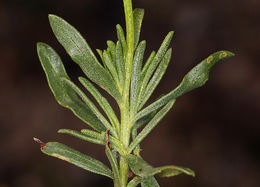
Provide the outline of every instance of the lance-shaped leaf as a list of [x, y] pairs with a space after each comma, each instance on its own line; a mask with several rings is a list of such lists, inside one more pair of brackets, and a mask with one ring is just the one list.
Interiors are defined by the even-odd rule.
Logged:
[[79, 77], [79, 80], [81, 83], [95, 99], [99, 105], [103, 110], [106, 114], [113, 126], [117, 131], [119, 134], [119, 121], [114, 111], [109, 103], [106, 98], [101, 95], [100, 93], [95, 87], [92, 83], [83, 77]]
[[65, 49], [75, 63], [76, 63], [80, 66], [82, 70], [88, 78], [97, 84], [104, 89], [110, 94], [118, 101], [120, 102], [121, 96], [111, 76], [98, 61], [91, 49], [85, 40], [77, 30], [63, 19], [57, 16], [53, 15], [49, 15], [49, 19], [51, 27], [56, 37], [61, 44]]
[[[83, 129], [82, 128], [81, 133], [92, 138], [99, 140], [103, 142], [102, 144], [105, 145], [106, 143], [106, 136], [104, 132], [100, 133], [95, 132], [88, 129]], [[123, 145], [119, 140], [112, 136], [109, 136], [110, 140], [111, 147], [121, 154], [122, 155], [126, 154], [126, 149]], [[70, 131], [67, 131], [66, 135], [67, 134], [74, 135], [70, 133]]]
[[171, 100], [176, 99], [186, 93], [196, 88], [203, 86], [209, 78], [209, 73], [212, 67], [219, 61], [235, 55], [231, 52], [227, 51], [219, 51], [214, 53], [207, 58], [205, 59], [186, 74], [181, 83], [172, 91], [156, 101], [148, 106], [137, 114], [135, 120], [137, 120], [157, 109], [169, 102]]
[[136, 48], [138, 44], [140, 36], [141, 27], [144, 15], [144, 9], [142, 9], [136, 8], [136, 10], [135, 8], [133, 12], [134, 24], [134, 48]]
[[162, 60], [161, 61], [154, 74], [146, 87], [144, 92], [143, 93], [141, 98], [142, 98], [140, 102], [139, 108], [142, 108], [143, 106], [150, 97], [161, 80], [166, 71], [167, 68], [171, 58], [172, 51], [171, 47], [166, 53]]
[[148, 69], [148, 68], [153, 60], [154, 56], [155, 58], [156, 52], [154, 51], [152, 51], [145, 64], [144, 65], [143, 70], [142, 68], [142, 73], [141, 77], [144, 77]]
[[118, 164], [116, 159], [113, 154], [108, 145], [106, 145], [106, 147], [105, 152], [108, 159], [112, 168], [113, 173], [114, 177], [114, 185], [115, 187], [119, 187], [121, 186], [120, 183], [120, 176]]
[[131, 83], [130, 100], [130, 112], [134, 114], [136, 111], [136, 107], [137, 103], [138, 95], [140, 88], [140, 82], [141, 70], [144, 53], [146, 46], [146, 42], [144, 41], [142, 41], [138, 46], [135, 52], [135, 55], [133, 60], [132, 69]]
[[73, 82], [66, 78], [62, 78], [62, 79], [66, 85], [67, 85], [76, 92], [79, 96], [91, 110], [102, 123], [105, 127], [106, 129], [110, 130], [112, 134], [116, 137], [117, 137], [117, 135], [116, 131], [110, 124], [106, 119], [96, 107], [92, 101], [85, 95], [83, 91], [76, 86]]
[[43, 145], [41, 149], [43, 153], [60, 159], [68, 162], [86, 170], [94, 173], [106, 176], [113, 179], [113, 175], [111, 170], [105, 165], [101, 162], [76, 150], [73, 149], [63, 144], [56, 142], [47, 142], [49, 143]]
[[154, 176], [149, 176], [151, 177], [143, 177], [141, 181], [141, 187], [160, 187], [160, 186]]
[[69, 109], [78, 117], [87, 124], [94, 129], [98, 131], [105, 131], [105, 128], [101, 122], [86, 104], [83, 103], [77, 96], [74, 90], [63, 82], [62, 78], [69, 79], [61, 60], [57, 53], [49, 46], [43, 43], [37, 43], [37, 50], [40, 61], [43, 68], [45, 72], [48, 82], [49, 86], [51, 89], [56, 99], [60, 105]]
[[157, 175], [161, 177], [170, 177], [178, 175], [182, 173], [193, 176], [195, 176], [195, 173], [191, 170], [190, 169], [172, 165], [168, 166], [157, 167], [153, 167], [149, 164], [143, 159], [139, 156], [138, 156], [130, 154], [123, 157], [127, 158], [126, 159], [129, 165], [129, 166], [133, 172], [135, 174], [142, 177], [148, 177], [152, 176]]
[[118, 24], [116, 26], [118, 40], [120, 41], [122, 48], [123, 57], [127, 56], [126, 55], [127, 47], [127, 45], [124, 32], [123, 28]]
[[[102, 145], [104, 145], [104, 140], [100, 138], [101, 134], [95, 132], [95, 136], [90, 136], [84, 135], [84, 134], [74, 130], [66, 129], [61, 129], [57, 132], [59, 133], [66, 134], [73, 136], [82, 140], [97, 144]], [[103, 134], [105, 133], [104, 131]]]
[[119, 40], [116, 44], [116, 63], [118, 74], [119, 79], [121, 87], [122, 88], [124, 87], [125, 75], [125, 63], [123, 55], [123, 51], [122, 46], [120, 41]]
[[174, 104], [175, 102], [175, 100], [171, 100], [173, 101], [169, 101], [169, 103], [162, 108], [153, 118], [142, 130], [136, 137], [129, 146], [128, 150], [129, 152], [133, 151], [134, 148], [139, 144], [140, 144], [143, 139], [153, 130], [163, 117], [167, 114]]
[[[138, 105], [140, 104], [142, 95], [144, 94], [146, 86], [158, 64], [159, 64], [165, 55], [166, 52], [169, 46], [174, 33], [173, 31], [172, 31], [168, 33], [158, 51], [155, 56], [149, 64], [145, 73], [144, 75], [143, 73], [141, 78], [142, 82], [140, 87], [140, 91], [138, 101]], [[140, 108], [141, 107], [137, 108], [140, 109]]]

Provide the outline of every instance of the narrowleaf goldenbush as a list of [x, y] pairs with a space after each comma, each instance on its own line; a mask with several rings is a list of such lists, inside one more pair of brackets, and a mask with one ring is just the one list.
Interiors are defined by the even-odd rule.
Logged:
[[[97, 51], [102, 63], [97, 58], [86, 41], [76, 29], [60, 17], [53, 15], [49, 15], [49, 21], [54, 34], [59, 42], [65, 49], [74, 62], [80, 66], [86, 77], [79, 77], [78, 80], [93, 97], [106, 115], [107, 119], [78, 86], [71, 81], [58, 54], [48, 45], [44, 43], [37, 43], [37, 50], [40, 61], [46, 75], [50, 88], [59, 104], [69, 109], [92, 129], [78, 131], [60, 128], [59, 133], [67, 134], [89, 142], [105, 146], [105, 153], [110, 163], [111, 169], [99, 161], [63, 144], [56, 142], [44, 143], [34, 137], [34, 140], [41, 144], [42, 153], [64, 160], [88, 171], [102, 175], [112, 179], [115, 187], [134, 187], [140, 185], [144, 187], [159, 186], [154, 176], [165, 177], [172, 177], [183, 173], [188, 175], [195, 176], [194, 172], [187, 168], [172, 165], [159, 167], [154, 167], [147, 163], [140, 155], [140, 142], [157, 126], [160, 121], [174, 105], [176, 99], [186, 93], [205, 84], [208, 79], [211, 68], [220, 60], [233, 56], [230, 51], [217, 51], [202, 61], [185, 75], [182, 81], [175, 89], [159, 98], [154, 102], [146, 107], [144, 105], [153, 93], [162, 78], [171, 59], [172, 50], [169, 46], [174, 33], [173, 31], [168, 33], [157, 52], [153, 51], [147, 60], [143, 59], [146, 46], [146, 41], [139, 42], [140, 31], [144, 14], [144, 9], [132, 9], [132, 0], [123, 0], [126, 24], [126, 36], [120, 24], [116, 26], [118, 42], [107, 41], [107, 49]], [[120, 109], [120, 119], [116, 114], [106, 98], [98, 91], [97, 86], [105, 90], [114, 98]], [[130, 180], [128, 175], [130, 171], [135, 175]]]

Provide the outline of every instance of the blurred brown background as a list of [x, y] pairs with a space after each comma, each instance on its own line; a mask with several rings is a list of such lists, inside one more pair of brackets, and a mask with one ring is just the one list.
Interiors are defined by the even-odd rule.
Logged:
[[[168, 31], [175, 30], [175, 34], [172, 42], [173, 52], [172, 61], [163, 80], [153, 96], [152, 100], [176, 87], [183, 77], [192, 67], [210, 54], [218, 50], [225, 49], [235, 52], [237, 56], [219, 63], [211, 72], [210, 80], [205, 86], [190, 93], [178, 99], [174, 108], [161, 123], [143, 142], [142, 146], [143, 150], [142, 156], [155, 166], [173, 164], [189, 167], [197, 172], [196, 178], [183, 175], [176, 177], [158, 180], [163, 187], [258, 187], [260, 183], [259, 161], [260, 129], [259, 121], [260, 103], [260, 52], [259, 48], [260, 40], [260, 0], [254, 0], [160, 0], [133, 0], [134, 7], [146, 8], [141, 38], [147, 40], [146, 58], [152, 49], [157, 50]], [[44, 141], [61, 141], [108, 164], [103, 147], [90, 144], [65, 135], [57, 134], [57, 130], [61, 128], [81, 129], [87, 127], [69, 111], [58, 105], [48, 87], [45, 76], [36, 54], [36, 41], [42, 41], [48, 43], [58, 51], [70, 75], [74, 79], [82, 73], [78, 67], [73, 63], [55, 38], [48, 23], [47, 14], [51, 13], [59, 15], [77, 28], [83, 35], [93, 49], [97, 48], [105, 49], [107, 39], [116, 40], [115, 24], [119, 23], [124, 26], [122, 1], [114, 0], [0, 0], [0, 83], [1, 87], [0, 96], [0, 187], [70, 187], [74, 186], [85, 187], [113, 186], [112, 182], [107, 178], [93, 174], [54, 158], [49, 157], [41, 153], [37, 144], [32, 141], [32, 137], [37, 137]]]

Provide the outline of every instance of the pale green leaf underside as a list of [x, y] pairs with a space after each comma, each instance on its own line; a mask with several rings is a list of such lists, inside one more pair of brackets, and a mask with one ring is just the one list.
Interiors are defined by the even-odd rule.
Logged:
[[135, 187], [139, 184], [140, 184], [141, 181], [141, 177], [137, 176], [133, 178], [127, 185], [127, 187]]
[[53, 15], [49, 15], [49, 19], [51, 27], [56, 37], [60, 43], [65, 49], [72, 59], [75, 62], [79, 65], [87, 77], [109, 93], [119, 102], [121, 100], [121, 96], [111, 76], [98, 61], [91, 49], [85, 40], [77, 30], [67, 22], [61, 18], [57, 16]]
[[69, 86], [64, 83], [63, 78], [69, 79], [61, 60], [57, 53], [49, 46], [43, 43], [37, 43], [37, 50], [40, 61], [43, 68], [47, 77], [48, 83], [55, 97], [59, 104], [65, 107], [70, 109], [75, 115], [94, 129], [98, 131], [105, 131], [105, 128], [101, 122], [87, 105], [82, 102], [78, 97], [73, 89]]
[[106, 176], [113, 179], [113, 175], [111, 170], [105, 165], [101, 162], [93, 158], [73, 149], [63, 144], [56, 142], [49, 142], [46, 144], [41, 148], [42, 152], [46, 154], [60, 159], [68, 162], [86, 170], [94, 173]]

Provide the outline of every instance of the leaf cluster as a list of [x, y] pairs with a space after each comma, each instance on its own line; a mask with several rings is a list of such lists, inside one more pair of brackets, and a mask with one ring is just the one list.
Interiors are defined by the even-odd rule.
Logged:
[[[129, 104], [128, 111], [131, 117], [131, 131], [132, 137], [129, 146], [125, 146], [120, 139], [122, 127], [121, 119], [116, 115], [108, 100], [102, 95], [97, 87], [101, 88], [111, 95], [120, 107], [122, 102], [127, 71], [125, 64], [127, 49], [127, 43], [125, 34], [123, 28], [119, 25], [116, 26], [117, 37], [118, 41], [107, 41], [107, 49], [103, 50], [97, 49], [98, 59], [86, 41], [76, 29], [63, 19], [54, 15], [49, 15], [50, 24], [54, 34], [59, 42], [64, 48], [73, 61], [78, 64], [86, 77], [78, 77], [79, 82], [86, 90], [80, 89], [69, 77], [64, 67], [61, 59], [54, 49], [47, 44], [43, 43], [37, 43], [37, 50], [40, 61], [46, 75], [49, 86], [57, 101], [60, 105], [69, 109], [80, 119], [88, 125], [91, 129], [83, 129], [79, 131], [67, 129], [60, 129], [58, 132], [76, 137], [82, 140], [105, 146], [105, 152], [110, 162], [112, 169], [97, 160], [63, 144], [55, 142], [48, 142], [42, 146], [42, 152], [49, 155], [66, 161], [91, 172], [106, 176], [114, 180], [115, 186], [120, 186], [120, 168], [117, 155], [119, 154], [122, 158], [126, 159], [128, 164], [135, 176], [128, 184], [129, 187], [134, 187], [141, 183], [142, 187], [151, 186], [159, 186], [154, 176], [169, 177], [183, 173], [194, 176], [194, 172], [189, 169], [176, 166], [153, 167], [146, 162], [140, 155], [140, 144], [145, 137], [156, 127], [159, 122], [173, 106], [177, 98], [188, 92], [205, 84], [208, 79], [211, 68], [220, 60], [233, 56], [233, 53], [226, 51], [218, 51], [202, 61], [185, 75], [181, 83], [173, 90], [159, 98], [151, 104], [145, 107], [144, 106], [153, 93], [165, 73], [171, 58], [172, 50], [169, 46], [174, 33], [172, 31], [167, 34], [160, 47], [156, 52], [152, 51], [148, 59], [144, 61], [144, 55], [146, 47], [146, 41], [139, 42], [140, 32], [144, 13], [144, 9], [135, 9], [133, 14], [134, 16], [134, 57], [132, 62], [130, 86], [129, 91]], [[85, 93], [86, 91], [90, 93], [95, 100], [95, 104]], [[96, 104], [102, 109], [105, 116], [100, 112]]]

